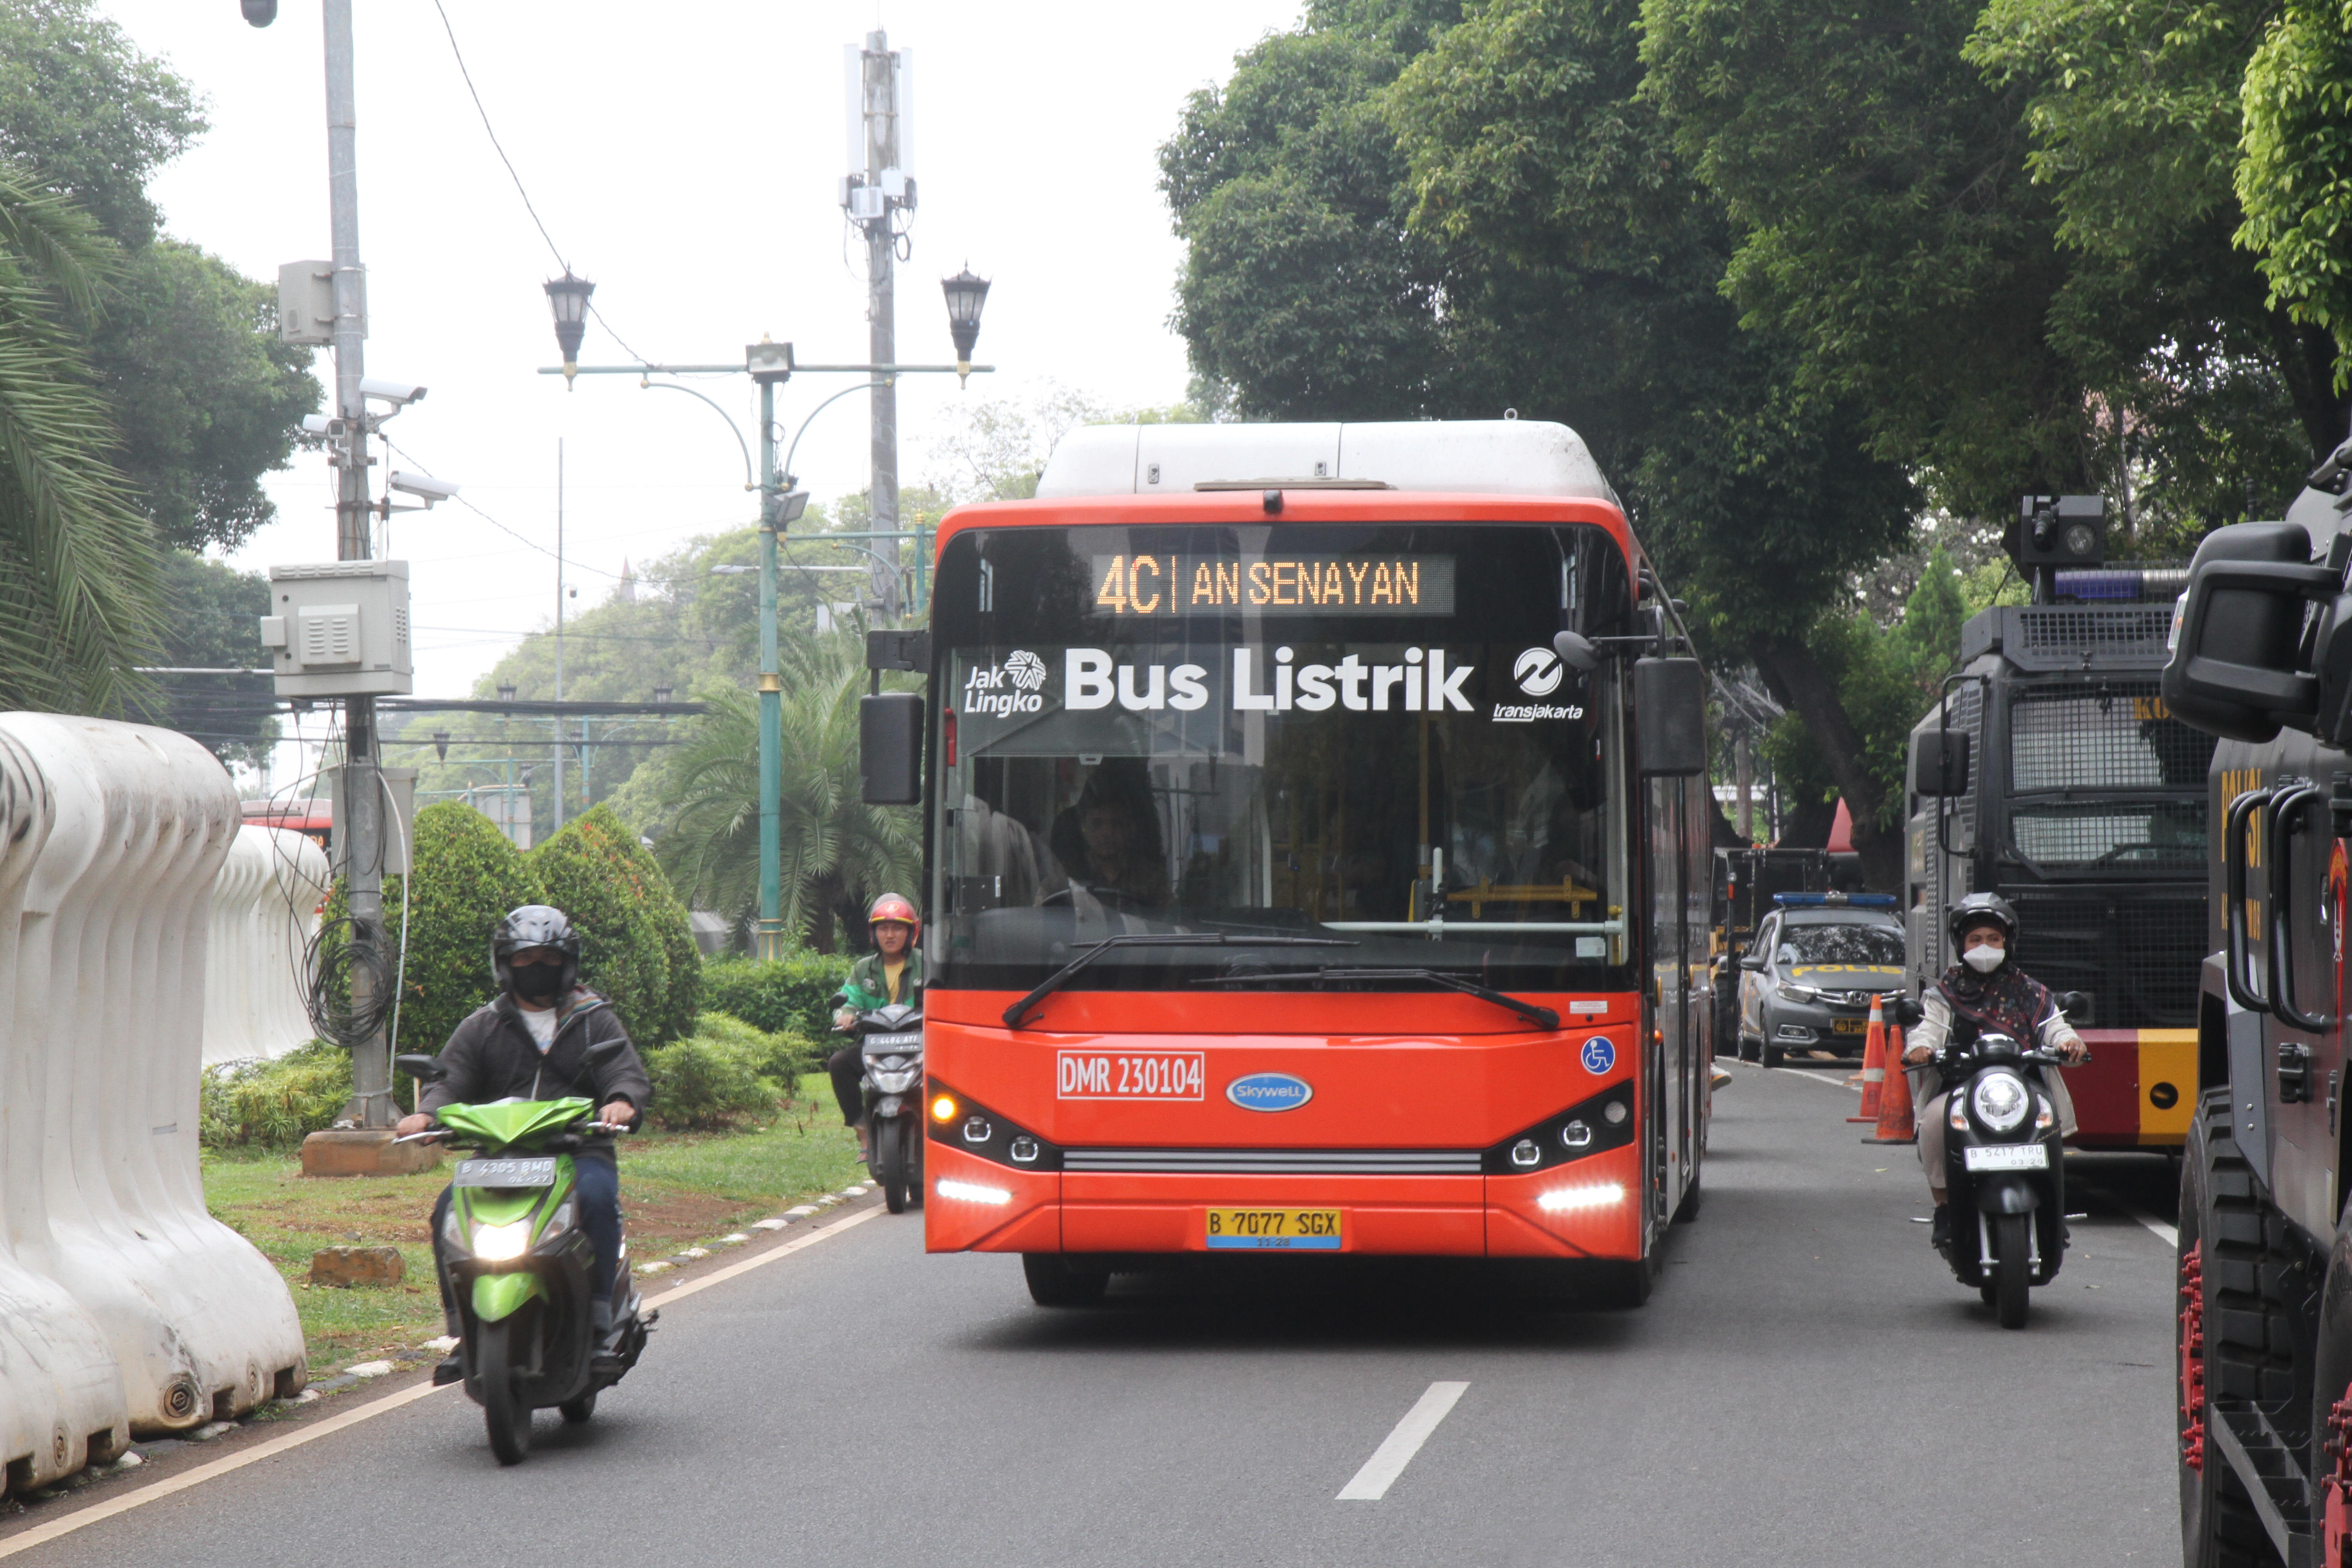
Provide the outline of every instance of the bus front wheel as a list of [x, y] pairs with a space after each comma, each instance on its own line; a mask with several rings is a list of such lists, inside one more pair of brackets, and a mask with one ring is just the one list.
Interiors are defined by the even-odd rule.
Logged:
[[1107, 1290], [1109, 1270], [1085, 1266], [1062, 1254], [1024, 1254], [1023, 1258], [1024, 1279], [1034, 1304], [1055, 1308], [1092, 1306], [1101, 1301]]

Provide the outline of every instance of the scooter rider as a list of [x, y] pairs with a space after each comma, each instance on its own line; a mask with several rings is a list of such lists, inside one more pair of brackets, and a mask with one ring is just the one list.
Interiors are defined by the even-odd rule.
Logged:
[[[397, 1123], [403, 1136], [428, 1130], [438, 1110], [451, 1104], [480, 1104], [509, 1098], [537, 1100], [576, 1095], [593, 1101], [600, 1122], [634, 1127], [651, 1096], [648, 1073], [609, 1001], [578, 984], [581, 937], [562, 910], [544, 905], [525, 905], [508, 913], [494, 930], [491, 951], [500, 995], [460, 1022], [439, 1056], [446, 1076], [422, 1089], [418, 1111]], [[609, 1143], [587, 1142], [573, 1156], [582, 1227], [594, 1246], [593, 1313], [601, 1343], [614, 1328], [613, 1294], [623, 1231], [616, 1162]], [[452, 1196], [446, 1187], [435, 1205], [432, 1231], [449, 1332], [457, 1333], [441, 1239]], [[584, 1059], [589, 1046], [617, 1039], [621, 1049], [598, 1068]], [[453, 1356], [440, 1370], [450, 1380], [462, 1373]]]
[[[844, 1005], [833, 1016], [836, 1033], [851, 1030], [858, 1014], [895, 1003], [919, 1003], [926, 979], [919, 946], [920, 920], [911, 901], [899, 894], [886, 891], [871, 903], [867, 919], [877, 950], [856, 963], [844, 991]], [[863, 1063], [859, 1047], [854, 1042], [830, 1056], [828, 1068], [845, 1121], [856, 1132], [862, 1161], [869, 1155], [862, 1089]]]
[[[1976, 891], [1955, 902], [1948, 915], [1948, 931], [1960, 957], [1921, 998], [1922, 1019], [1910, 1034], [1903, 1059], [1907, 1067], [1931, 1063], [1957, 1027], [1968, 1032], [2008, 1034], [2022, 1046], [2053, 1052], [2071, 1063], [2081, 1060], [2088, 1052], [2047, 987], [2027, 975], [2008, 960], [2020, 927], [2013, 907], [1995, 894]], [[1950, 1240], [1950, 1220], [1945, 1189], [1947, 1089], [1933, 1070], [1916, 1075], [1915, 1092], [1919, 1157], [1935, 1203], [1932, 1243], [1940, 1248]], [[2061, 1072], [2048, 1072], [2045, 1084], [2063, 1134], [2072, 1136], [2077, 1122]]]

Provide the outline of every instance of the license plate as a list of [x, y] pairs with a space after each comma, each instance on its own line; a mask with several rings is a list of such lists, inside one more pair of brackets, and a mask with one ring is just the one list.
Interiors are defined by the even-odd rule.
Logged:
[[2047, 1150], [2042, 1144], [2023, 1145], [1970, 1146], [1963, 1150], [1964, 1168], [1971, 1172], [2034, 1170], [2046, 1170], [2048, 1165]]
[[1340, 1250], [1342, 1243], [1341, 1211], [1286, 1209], [1226, 1209], [1207, 1210], [1204, 1239], [1209, 1249]]
[[1868, 1023], [1867, 1018], [1853, 1017], [1841, 1017], [1832, 1019], [1832, 1027], [1833, 1033], [1846, 1035], [1866, 1033]]
[[870, 1034], [863, 1037], [862, 1047], [866, 1054], [884, 1054], [919, 1051], [921, 1047], [923, 1037], [920, 1031], [888, 1034]]
[[1205, 1057], [1200, 1052], [1156, 1052], [1110, 1053], [1065, 1050], [1056, 1053], [1056, 1098], [1062, 1100], [1129, 1100], [1199, 1101], [1203, 1098]]
[[553, 1157], [500, 1159], [469, 1159], [458, 1162], [454, 1168], [452, 1181], [456, 1186], [495, 1188], [546, 1187], [554, 1184], [557, 1162]]

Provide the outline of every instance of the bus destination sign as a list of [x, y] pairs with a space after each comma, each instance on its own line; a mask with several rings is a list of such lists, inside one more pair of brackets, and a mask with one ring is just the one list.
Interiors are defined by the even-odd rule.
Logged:
[[1192, 615], [1305, 612], [1404, 616], [1450, 616], [1454, 611], [1454, 558], [1450, 555], [1215, 555], [1171, 552], [1098, 555], [1090, 558], [1095, 609], [1119, 618], [1168, 618]]

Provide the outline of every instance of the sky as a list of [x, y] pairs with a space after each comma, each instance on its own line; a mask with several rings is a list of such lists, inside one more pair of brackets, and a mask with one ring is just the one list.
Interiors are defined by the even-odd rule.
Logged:
[[[901, 482], [942, 472], [932, 447], [952, 431], [960, 400], [1034, 397], [1058, 384], [1114, 406], [1174, 404], [1187, 390], [1184, 348], [1167, 326], [1181, 254], [1157, 187], [1156, 155], [1189, 92], [1226, 79], [1234, 53], [1297, 21], [1297, 0], [1194, 0], [1179, 14], [1045, 0], [995, 5], [713, 0], [659, 6], [605, 0], [441, 0], [476, 90], [555, 248], [542, 238], [478, 117], [434, 0], [356, 0], [360, 232], [368, 275], [368, 374], [425, 384], [428, 395], [389, 424], [394, 463], [455, 481], [488, 518], [453, 504], [394, 518], [387, 554], [411, 562], [417, 696], [458, 697], [527, 632], [551, 625], [557, 601], [557, 455], [562, 443], [566, 613], [603, 601], [626, 561], [645, 562], [698, 534], [751, 522], [738, 442], [709, 406], [619, 376], [541, 376], [559, 358], [541, 284], [568, 265], [598, 286], [582, 363], [740, 363], [744, 345], [770, 334], [808, 363], [866, 360], [866, 281], [836, 200], [847, 161], [843, 48], [878, 26], [914, 53], [912, 258], [898, 268], [897, 332], [902, 362], [953, 360], [938, 280], [965, 266], [993, 280], [975, 360], [1002, 367], [960, 392], [951, 374], [900, 382]], [[100, 0], [142, 50], [163, 58], [205, 97], [212, 131], [151, 185], [171, 232], [265, 279], [283, 262], [330, 255], [320, 13], [316, 0], [285, 0], [274, 26], [249, 28], [231, 0]], [[280, 516], [228, 558], [247, 569], [334, 558], [331, 492], [323, 457], [300, 453], [268, 485]], [[793, 467], [818, 500], [861, 489], [867, 482], [866, 398], [853, 394], [811, 423]], [[779, 415], [790, 430], [850, 377], [805, 375], [779, 389]], [[752, 437], [757, 399], [747, 376], [694, 382]]]

